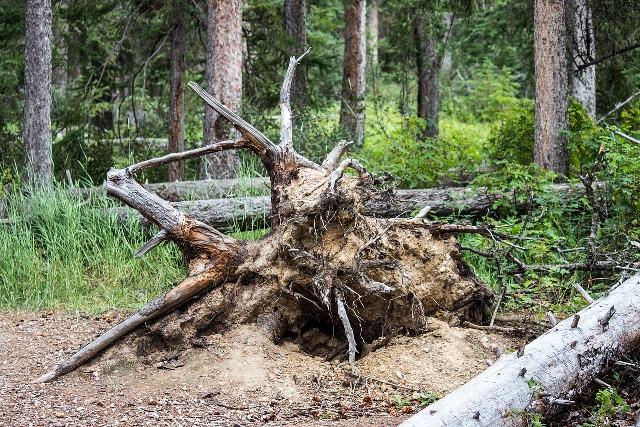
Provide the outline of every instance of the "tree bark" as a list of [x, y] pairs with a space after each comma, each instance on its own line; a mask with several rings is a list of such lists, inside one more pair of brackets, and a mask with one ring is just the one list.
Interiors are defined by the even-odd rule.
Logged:
[[[306, 0], [285, 0], [284, 5], [284, 21], [286, 33], [290, 40], [290, 45], [288, 51], [290, 56], [298, 56], [304, 53], [308, 49], [307, 36], [307, 9]], [[291, 95], [293, 103], [297, 108], [304, 108], [307, 104], [307, 79], [306, 70], [304, 64], [300, 64], [300, 68], [293, 78], [291, 89]]]
[[364, 139], [365, 109], [366, 65], [366, 0], [345, 0], [344, 7], [345, 28], [344, 33], [345, 42], [340, 117], [340, 125], [347, 137], [353, 140], [356, 146], [362, 146]]
[[596, 65], [591, 65], [579, 71], [579, 67], [592, 62], [596, 57], [594, 28], [592, 14], [590, 7], [587, 0], [572, 0], [568, 2], [569, 9], [568, 13], [569, 25], [572, 31], [571, 54], [572, 59], [570, 79], [571, 83], [571, 94], [582, 105], [589, 116], [595, 119], [596, 115]]
[[24, 179], [26, 183], [37, 186], [46, 186], [51, 183], [52, 175], [51, 118], [51, 95], [52, 61], [51, 43], [52, 31], [51, 27], [52, 19], [51, 0], [26, 0], [25, 73], [24, 89], [25, 95], [23, 134], [24, 154]]
[[548, 332], [527, 345], [520, 351], [504, 355], [485, 371], [444, 398], [426, 408], [403, 423], [403, 427], [422, 426], [513, 426], [526, 425], [531, 413], [552, 414], [562, 408], [563, 404], [571, 403], [606, 365], [622, 353], [633, 351], [640, 343], [640, 275], [636, 275], [622, 284], [608, 295], [582, 310], [575, 316], [559, 323]]
[[[207, 87], [213, 96], [230, 109], [236, 111], [240, 108], [242, 89], [242, 0], [207, 0], [207, 49], [205, 79]], [[237, 157], [235, 151], [231, 150], [205, 156], [202, 160], [200, 174], [200, 179], [231, 178], [236, 175]], [[204, 138], [202, 146], [235, 137], [235, 131], [221, 115], [210, 107], [205, 106]]]
[[441, 65], [437, 53], [437, 42], [438, 38], [433, 23], [434, 16], [431, 12], [421, 13], [419, 11], [414, 20], [414, 33], [416, 48], [416, 58], [418, 83], [417, 106], [418, 117], [426, 121], [426, 126], [424, 136], [434, 138], [438, 136], [439, 132], [439, 78]]
[[379, 33], [379, 9], [378, 0], [370, 0], [370, 4], [369, 9], [367, 22], [368, 34], [369, 38], [368, 39], [370, 66], [375, 69], [378, 65], [378, 55]]
[[[168, 153], [174, 153], [184, 151], [184, 94], [185, 58], [185, 24], [180, 0], [173, 0], [172, 5], [171, 20], [172, 24], [171, 35], [171, 41], [170, 64], [171, 71], [170, 82], [169, 117], [169, 135], [167, 149]], [[169, 181], [184, 180], [184, 161], [179, 161], [169, 164]]]
[[[502, 198], [510, 198], [513, 194], [489, 193], [484, 189], [452, 188], [445, 187], [421, 190], [397, 190], [380, 194], [375, 198], [368, 199], [363, 206], [363, 213], [369, 217], [384, 218], [407, 217], [427, 206], [431, 208], [429, 213], [438, 216], [445, 216], [457, 213], [467, 215], [483, 215], [491, 211], [494, 202]], [[208, 225], [221, 230], [239, 229], [243, 230], [268, 227], [268, 218], [272, 215], [269, 195], [256, 197], [239, 197], [220, 199], [184, 201], [172, 203], [175, 208]], [[183, 186], [179, 183], [153, 184], [145, 185], [145, 189], [152, 191], [164, 198], [170, 197], [173, 201], [177, 195], [205, 193], [212, 194], [218, 191], [216, 187], [207, 185], [207, 181], [196, 181]], [[555, 184], [549, 189], [563, 201], [583, 196], [585, 192], [583, 185]], [[138, 214], [134, 211], [124, 207], [117, 210], [118, 214], [122, 220]], [[209, 181], [221, 183], [229, 189], [235, 180]], [[256, 179], [255, 184], [264, 185]]]
[[535, 162], [543, 168], [554, 172], [560, 175], [566, 175], [568, 171], [568, 165], [567, 142], [565, 133], [568, 129], [567, 118], [568, 99], [565, 12], [564, 1], [558, 0], [535, 0], [534, 13], [535, 70], [536, 78], [535, 146], [534, 155]]

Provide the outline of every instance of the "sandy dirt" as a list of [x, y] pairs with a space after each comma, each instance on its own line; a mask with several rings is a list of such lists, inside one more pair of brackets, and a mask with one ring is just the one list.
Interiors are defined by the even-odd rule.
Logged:
[[204, 346], [163, 361], [144, 364], [123, 346], [114, 348], [94, 362], [49, 385], [32, 384], [32, 380], [122, 317], [110, 314], [97, 318], [56, 313], [6, 313], [0, 313], [0, 426], [294, 426], [393, 426], [420, 409], [420, 393], [429, 392], [442, 396], [480, 372], [501, 352], [517, 346], [519, 342], [501, 335], [470, 329], [452, 328], [434, 319], [435, 331], [416, 337], [395, 337], [385, 346], [357, 361], [362, 379], [355, 384], [344, 362], [328, 361], [304, 353], [293, 343], [274, 344], [260, 334], [254, 325], [244, 325], [227, 333], [209, 336]]

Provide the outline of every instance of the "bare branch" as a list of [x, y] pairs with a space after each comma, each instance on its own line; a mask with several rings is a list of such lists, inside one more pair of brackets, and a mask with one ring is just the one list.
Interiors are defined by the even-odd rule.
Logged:
[[87, 362], [118, 340], [146, 322], [152, 320], [165, 313], [223, 279], [225, 275], [207, 271], [198, 275], [189, 277], [164, 295], [153, 300], [137, 312], [122, 322], [108, 330], [93, 341], [81, 349], [68, 359], [40, 377], [34, 382], [42, 383], [51, 381], [74, 370]]
[[254, 144], [253, 149], [261, 158], [265, 159], [273, 156], [276, 150], [275, 145], [265, 135], [217, 100], [198, 85], [197, 83], [190, 81], [187, 85], [198, 94], [205, 102], [208, 105], [232, 123], [243, 136]]
[[291, 57], [283, 82], [281, 89], [280, 96], [281, 124], [280, 147], [286, 152], [293, 151], [292, 120], [292, 113], [290, 101], [290, 91], [296, 67], [301, 60], [310, 52], [310, 48], [297, 58], [293, 56]]
[[362, 164], [360, 164], [357, 160], [351, 159], [347, 159], [342, 161], [338, 167], [331, 173], [329, 185], [329, 192], [335, 192], [338, 181], [342, 178], [346, 169], [350, 167], [358, 172], [360, 178], [364, 180], [371, 180], [371, 177]]
[[221, 151], [233, 149], [247, 148], [248, 146], [246, 139], [237, 139], [235, 140], [228, 140], [219, 142], [202, 147], [177, 153], [173, 153], [157, 158], [146, 160], [130, 166], [126, 168], [130, 173], [134, 174], [146, 169], [178, 161], [197, 157]]
[[164, 230], [160, 230], [159, 232], [140, 248], [134, 255], [134, 256], [139, 258], [143, 256], [151, 250], [165, 241], [168, 240], [168, 233]]
[[625, 100], [621, 102], [616, 104], [614, 108], [599, 119], [597, 120], [596, 124], [600, 124], [602, 122], [607, 118], [613, 114], [618, 111], [624, 106], [640, 95], [640, 91], [638, 91]]
[[354, 143], [353, 141], [341, 140], [331, 151], [326, 157], [322, 164], [323, 167], [329, 170], [334, 170], [338, 165], [338, 163], [350, 145]]
[[337, 307], [338, 315], [343, 325], [348, 342], [349, 348], [348, 352], [349, 354], [349, 361], [353, 374], [358, 375], [355, 366], [355, 355], [357, 351], [357, 346], [353, 330], [348, 317], [343, 296], [342, 291], [336, 288], [334, 291], [335, 299]]

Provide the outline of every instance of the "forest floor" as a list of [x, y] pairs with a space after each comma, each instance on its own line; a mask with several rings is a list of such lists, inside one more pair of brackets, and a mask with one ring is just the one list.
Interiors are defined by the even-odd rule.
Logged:
[[76, 316], [53, 312], [0, 312], [0, 426], [244, 426], [261, 425], [282, 426], [293, 425], [351, 427], [368, 426], [394, 426], [419, 409], [426, 392], [444, 395], [480, 372], [503, 351], [510, 351], [522, 343], [522, 339], [478, 330], [451, 327], [433, 319], [434, 331], [415, 337], [399, 336], [356, 363], [365, 382], [353, 386], [345, 362], [328, 362], [303, 352], [293, 343], [273, 344], [249, 324], [208, 338], [206, 347], [194, 350], [161, 364], [144, 364], [116, 347], [91, 364], [51, 384], [32, 384], [33, 380], [110, 325], [122, 319], [122, 314], [109, 313], [99, 317]]

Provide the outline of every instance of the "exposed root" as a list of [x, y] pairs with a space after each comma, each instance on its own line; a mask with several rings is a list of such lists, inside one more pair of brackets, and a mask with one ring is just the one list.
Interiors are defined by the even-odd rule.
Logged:
[[355, 356], [357, 352], [357, 345], [351, 324], [348, 317], [341, 289], [335, 288], [334, 292], [338, 315], [342, 323], [348, 342], [348, 352], [349, 356], [348, 359], [353, 375], [358, 375], [355, 363]]
[[[188, 277], [180, 284], [104, 334], [38, 380], [47, 381], [68, 373], [140, 326], [146, 327], [125, 341], [145, 357], [162, 350], [180, 351], [205, 341], [207, 335], [223, 330], [228, 325], [257, 322], [275, 343], [285, 338], [303, 340], [309, 330], [333, 331], [336, 310], [344, 331], [352, 373], [357, 374], [356, 363], [357, 348], [400, 329], [408, 333], [420, 333], [426, 329], [426, 316], [434, 316], [458, 324], [462, 321], [482, 322], [483, 305], [491, 301], [492, 295], [471, 273], [461, 260], [457, 243], [452, 235], [462, 232], [482, 233], [496, 239], [501, 236], [483, 227], [432, 223], [424, 220], [371, 218], [362, 214], [365, 202], [378, 194], [372, 178], [358, 161], [349, 159], [339, 162], [350, 143], [341, 140], [320, 166], [296, 153], [292, 144], [288, 83], [299, 59], [292, 58], [281, 94], [282, 120], [280, 145], [275, 145], [265, 136], [194, 83], [189, 84], [206, 103], [228, 119], [242, 133], [242, 138], [145, 161], [121, 170], [110, 170], [106, 184], [107, 192], [135, 209], [159, 227], [160, 232], [138, 251], [139, 257], [167, 239], [179, 245], [188, 266]], [[135, 173], [156, 166], [227, 149], [246, 149], [257, 155], [269, 172], [272, 204], [271, 233], [258, 241], [237, 241], [175, 209], [171, 204], [146, 190], [135, 180]], [[358, 177], [345, 175], [346, 168], [357, 170]], [[333, 343], [322, 356], [329, 354], [337, 347]], [[350, 320], [357, 319], [357, 336]]]

